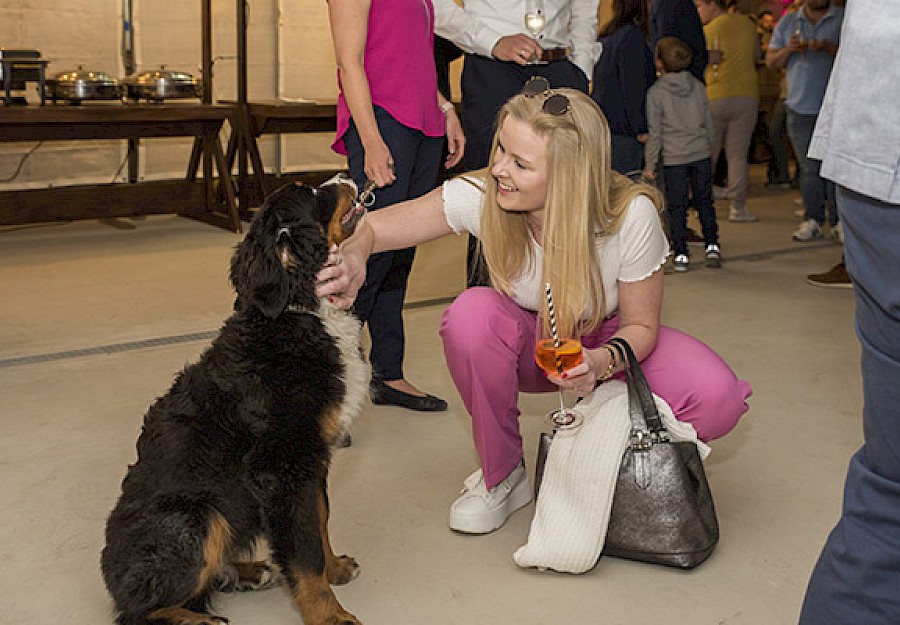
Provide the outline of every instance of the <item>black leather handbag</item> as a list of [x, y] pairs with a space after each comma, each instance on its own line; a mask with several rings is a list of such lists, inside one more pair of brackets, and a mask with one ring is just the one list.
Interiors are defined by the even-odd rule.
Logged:
[[[650, 389], [630, 346], [624, 339], [614, 338], [609, 342], [618, 352], [625, 366], [629, 398], [629, 410], [632, 423], [631, 441], [624, 454], [616, 484], [607, 532], [602, 554], [611, 556], [687, 569], [694, 568], [708, 558], [718, 542], [719, 529], [713, 500], [700, 456], [694, 442], [671, 442], [660, 417]], [[552, 436], [545, 433], [540, 437], [534, 490], [538, 491]]]

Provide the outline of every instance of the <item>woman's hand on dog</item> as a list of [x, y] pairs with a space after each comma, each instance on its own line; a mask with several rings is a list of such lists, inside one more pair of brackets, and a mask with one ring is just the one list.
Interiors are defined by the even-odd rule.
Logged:
[[318, 274], [316, 292], [317, 296], [327, 298], [329, 302], [341, 309], [350, 309], [365, 279], [366, 271], [366, 262], [353, 253], [344, 254], [338, 246], [333, 245], [325, 265]]

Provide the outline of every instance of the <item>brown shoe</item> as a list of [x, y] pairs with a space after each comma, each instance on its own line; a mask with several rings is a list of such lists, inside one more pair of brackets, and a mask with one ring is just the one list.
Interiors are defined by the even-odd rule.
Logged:
[[811, 274], [807, 276], [806, 281], [811, 285], [832, 288], [852, 288], [852, 281], [846, 269], [846, 264], [842, 261], [826, 272], [818, 274]]

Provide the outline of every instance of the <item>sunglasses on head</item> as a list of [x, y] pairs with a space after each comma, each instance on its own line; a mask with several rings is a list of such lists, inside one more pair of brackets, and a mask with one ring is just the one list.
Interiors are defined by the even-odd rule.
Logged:
[[542, 112], [553, 115], [560, 115], [564, 114], [570, 110], [570, 99], [564, 95], [552, 92], [550, 83], [545, 77], [535, 76], [526, 81], [521, 93], [527, 97], [531, 97], [543, 95], [545, 98], [542, 107]]

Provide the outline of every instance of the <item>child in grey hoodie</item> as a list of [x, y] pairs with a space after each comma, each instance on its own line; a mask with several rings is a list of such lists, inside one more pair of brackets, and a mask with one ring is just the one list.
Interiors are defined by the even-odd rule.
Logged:
[[712, 192], [712, 167], [711, 156], [713, 137], [712, 119], [704, 85], [688, 71], [692, 56], [690, 48], [677, 37], [665, 37], [659, 40], [655, 52], [655, 64], [661, 76], [648, 91], [646, 108], [649, 136], [645, 146], [645, 177], [656, 178], [657, 168], [661, 161], [664, 190], [670, 221], [675, 270], [681, 272], [689, 269], [689, 254], [686, 237], [687, 206], [692, 193], [694, 206], [698, 210], [705, 243], [706, 266], [716, 268], [721, 267], [721, 255], [718, 239], [718, 230]]

